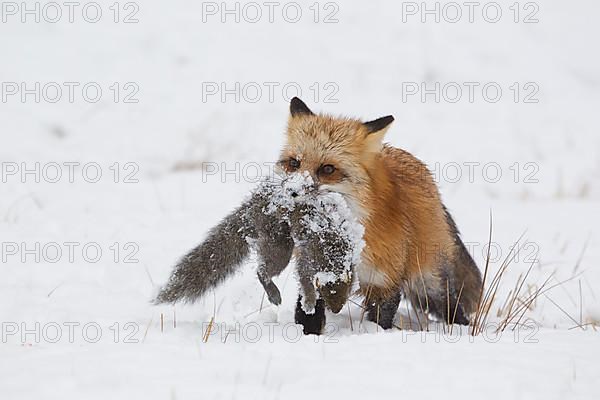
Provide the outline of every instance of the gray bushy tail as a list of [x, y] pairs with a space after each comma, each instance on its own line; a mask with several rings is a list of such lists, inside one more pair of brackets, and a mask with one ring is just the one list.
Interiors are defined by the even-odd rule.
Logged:
[[244, 213], [234, 212], [228, 216], [218, 225], [211, 230], [205, 240], [181, 259], [175, 267], [166, 285], [159, 293], [154, 302], [155, 304], [168, 303], [174, 303], [180, 301], [193, 302], [201, 297], [208, 291], [218, 286], [241, 267], [243, 261], [249, 256], [250, 248], [246, 240], [247, 234], [244, 228]]

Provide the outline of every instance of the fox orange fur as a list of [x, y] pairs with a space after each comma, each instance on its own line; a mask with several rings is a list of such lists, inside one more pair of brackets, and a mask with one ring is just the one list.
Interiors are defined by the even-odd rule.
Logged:
[[389, 116], [366, 122], [353, 119], [313, 113], [300, 99], [295, 98], [291, 101], [286, 141], [278, 165], [286, 172], [309, 171], [320, 190], [339, 192], [344, 196], [365, 228], [364, 240], [366, 244], [356, 271], [369, 319], [386, 328], [393, 327], [393, 319], [402, 295], [406, 296], [414, 307], [445, 321], [468, 324], [470, 316], [476, 311], [481, 289], [481, 274], [462, 242], [454, 221], [444, 206], [433, 178], [425, 165], [410, 153], [383, 143], [384, 136], [394, 118]]

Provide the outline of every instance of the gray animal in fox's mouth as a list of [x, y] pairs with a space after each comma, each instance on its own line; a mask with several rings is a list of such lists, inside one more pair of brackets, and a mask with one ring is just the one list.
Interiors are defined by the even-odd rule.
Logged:
[[281, 293], [271, 279], [284, 271], [294, 253], [296, 261], [296, 270], [301, 290], [297, 304], [296, 322], [305, 325], [305, 333], [320, 333], [325, 321], [323, 315], [314, 327], [308, 327], [302, 320], [310, 317], [318, 307], [322, 309], [323, 303], [334, 313], [339, 312], [350, 296], [353, 280], [353, 268], [360, 258], [363, 230], [351, 213], [342, 196], [336, 193], [317, 193], [309, 175], [291, 174], [280, 182], [266, 181], [260, 184], [251, 197], [210, 231], [206, 239], [181, 259], [174, 269], [168, 282], [155, 299], [155, 303], [173, 303], [181, 300], [192, 302], [219, 285], [240, 268], [254, 248], [258, 254], [258, 277], [271, 303], [277, 305], [281, 304]]

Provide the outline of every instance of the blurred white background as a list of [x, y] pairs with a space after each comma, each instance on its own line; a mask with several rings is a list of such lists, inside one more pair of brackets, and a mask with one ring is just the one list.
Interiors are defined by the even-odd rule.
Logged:
[[[483, 267], [491, 211], [494, 217], [493, 232], [502, 259], [523, 231], [530, 250], [510, 269], [507, 292], [532, 260], [538, 260], [530, 282], [538, 284], [555, 271], [557, 281], [584, 272], [551, 296], [564, 310], [542, 299], [531, 316], [546, 329], [558, 328], [565, 336], [526, 352], [532, 374], [514, 377], [516, 384], [496, 393], [484, 392], [496, 376], [484, 369], [472, 395], [523, 395], [525, 385], [551, 399], [563, 392], [585, 397], [593, 382], [585, 370], [553, 367], [578, 357], [551, 351], [578, 339], [581, 353], [589, 351], [588, 336], [573, 329], [572, 315], [580, 322], [600, 320], [598, 263], [600, 259], [600, 134], [597, 120], [600, 107], [600, 56], [597, 49], [599, 4], [593, 1], [481, 2], [472, 9], [463, 3], [370, 1], [251, 3], [147, 0], [143, 2], [84, 1], [72, 7], [60, 2], [2, 2], [0, 29], [0, 163], [0, 235], [3, 245], [0, 285], [0, 320], [18, 323], [95, 321], [107, 330], [116, 321], [139, 324], [138, 340], [150, 338], [153, 348], [83, 344], [83, 353], [72, 345], [54, 345], [25, 338], [34, 349], [24, 355], [19, 334], [0, 344], [11, 363], [0, 366], [1, 384], [13, 397], [57, 397], [61, 389], [70, 395], [162, 398], [203, 393], [235, 397], [246, 391], [252, 396], [301, 396], [294, 383], [287, 385], [286, 374], [296, 374], [315, 390], [329, 381], [333, 369], [338, 382], [411, 374], [411, 365], [399, 363], [397, 369], [361, 371], [370, 355], [353, 350], [365, 346], [400, 358], [407, 350], [425, 374], [453, 382], [474, 371], [466, 366], [446, 375], [439, 372], [464, 354], [464, 347], [445, 348], [452, 360], [439, 359], [438, 352], [409, 346], [391, 337], [356, 337], [344, 326], [345, 345], [312, 349], [310, 339], [296, 345], [255, 347], [199, 349], [200, 323], [210, 319], [218, 305], [217, 321], [229, 323], [263, 320], [291, 322], [296, 289], [293, 274], [281, 277], [285, 300], [280, 309], [256, 315], [263, 296], [250, 268], [203, 302], [178, 309], [181, 329], [165, 339], [157, 325], [160, 313], [173, 312], [148, 305], [155, 287], [166, 279], [174, 262], [237, 204], [254, 184], [252, 167], [275, 161], [283, 139], [290, 98], [298, 94], [314, 111], [371, 119], [392, 113], [396, 119], [387, 140], [415, 154], [435, 172], [442, 193], [479, 265]], [[272, 356], [276, 363], [294, 359], [304, 372], [281, 369], [275, 382], [268, 378]], [[505, 361], [508, 372], [519, 355], [493, 347], [478, 354]], [[80, 250], [92, 242], [103, 253], [95, 263]], [[405, 393], [417, 392], [424, 381], [415, 370]], [[339, 361], [347, 358], [362, 373], [338, 372]], [[42, 249], [55, 242], [63, 253], [55, 262]], [[98, 359], [98, 371], [86, 369], [91, 357]], [[382, 396], [392, 388], [384, 385], [371, 389]], [[72, 261], [65, 242], [77, 242]], [[316, 356], [321, 373], [310, 373]], [[252, 372], [254, 359], [260, 365], [258, 377]], [[533, 362], [545, 353], [551, 362]], [[242, 366], [231, 369], [229, 363], [239, 360]], [[352, 394], [352, 385], [338, 393]]]

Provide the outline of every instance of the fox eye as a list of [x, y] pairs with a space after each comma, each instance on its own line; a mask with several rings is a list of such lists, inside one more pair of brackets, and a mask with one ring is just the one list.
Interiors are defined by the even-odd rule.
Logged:
[[300, 161], [296, 159], [293, 158], [288, 160], [288, 166], [291, 170], [295, 170], [299, 168], [300, 166]]
[[336, 168], [332, 165], [330, 164], [326, 164], [321, 167], [321, 173], [325, 175], [330, 175], [334, 172]]

